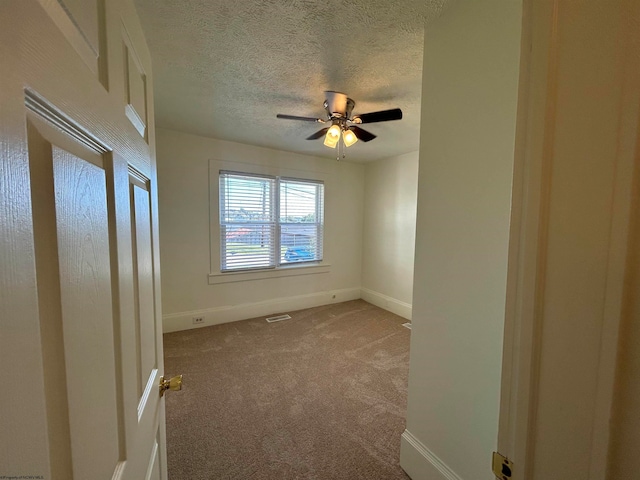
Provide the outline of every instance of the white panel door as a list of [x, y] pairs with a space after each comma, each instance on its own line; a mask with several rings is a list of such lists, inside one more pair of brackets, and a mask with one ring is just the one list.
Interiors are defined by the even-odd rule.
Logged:
[[[0, 364], [16, 385], [0, 393], [0, 478], [40, 478], [50, 480], [166, 480], [164, 402], [158, 391], [163, 373], [157, 223], [157, 202], [150, 59], [131, 0], [60, 1], [46, 0], [13, 0], [0, 3], [0, 354]], [[144, 80], [144, 87], [137, 90], [134, 104], [144, 118], [144, 128], [131, 122], [130, 75]], [[135, 72], [131, 73], [131, 55], [135, 55]]]

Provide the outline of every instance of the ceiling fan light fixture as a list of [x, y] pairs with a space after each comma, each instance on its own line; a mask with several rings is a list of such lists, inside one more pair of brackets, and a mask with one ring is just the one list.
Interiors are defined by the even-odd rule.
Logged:
[[316, 140], [324, 137], [324, 145], [330, 148], [338, 148], [338, 157], [344, 156], [344, 147], [349, 147], [360, 140], [366, 144], [377, 137], [373, 134], [357, 125], [364, 124], [401, 120], [403, 116], [402, 110], [398, 108], [370, 112], [357, 115], [352, 115], [356, 102], [343, 93], [334, 91], [325, 91], [326, 98], [323, 104], [326, 113], [324, 118], [306, 117], [292, 115], [276, 114], [277, 118], [310, 122], [325, 123], [329, 125], [308, 136], [306, 140]]
[[354, 144], [359, 140], [353, 131], [349, 129], [345, 129], [343, 132], [343, 140], [346, 147], [349, 147]]
[[334, 124], [330, 127], [325, 136], [324, 145], [335, 149], [337, 145], [340, 138], [340, 127]]

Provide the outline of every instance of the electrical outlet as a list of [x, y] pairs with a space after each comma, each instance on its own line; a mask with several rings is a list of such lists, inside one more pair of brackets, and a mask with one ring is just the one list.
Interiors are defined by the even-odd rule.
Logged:
[[192, 320], [193, 324], [199, 324], [204, 323], [204, 317], [193, 317]]

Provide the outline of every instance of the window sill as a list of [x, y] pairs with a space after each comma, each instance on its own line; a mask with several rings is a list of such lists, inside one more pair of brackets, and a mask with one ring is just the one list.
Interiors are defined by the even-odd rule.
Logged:
[[208, 276], [208, 284], [212, 285], [241, 282], [304, 275], [308, 275], [325, 273], [329, 273], [331, 265], [326, 263], [318, 263], [320, 264], [290, 265], [273, 269], [257, 271], [247, 271], [216, 273], [210, 273]]

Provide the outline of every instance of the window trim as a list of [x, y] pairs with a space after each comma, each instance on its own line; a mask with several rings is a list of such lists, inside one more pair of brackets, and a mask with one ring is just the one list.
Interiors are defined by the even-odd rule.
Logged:
[[[325, 180], [316, 178], [304, 178], [296, 176], [240, 171], [233, 169], [219, 168], [216, 173], [218, 207], [215, 213], [219, 241], [218, 264], [218, 273], [209, 273], [209, 284], [230, 283], [255, 279], [284, 277], [286, 276], [325, 273], [319, 266], [329, 271], [330, 264], [325, 263], [325, 213], [326, 207]], [[221, 179], [223, 175], [235, 175], [270, 180], [274, 180], [273, 208], [275, 223], [274, 246], [274, 265], [227, 269], [223, 270], [223, 257], [226, 245], [222, 240], [223, 223], [221, 217]], [[322, 187], [321, 195], [316, 194], [316, 203], [315, 212], [321, 221], [307, 224], [316, 228], [316, 239], [320, 238], [319, 259], [287, 263], [282, 263], [281, 243], [282, 239], [282, 224], [280, 214], [281, 186], [283, 182], [298, 182], [302, 184], [315, 184]], [[296, 225], [296, 222], [284, 222], [284, 225]], [[228, 281], [220, 281], [219, 277], [228, 277]], [[233, 275], [241, 275], [242, 278], [232, 279]], [[256, 278], [249, 278], [248, 274]]]

